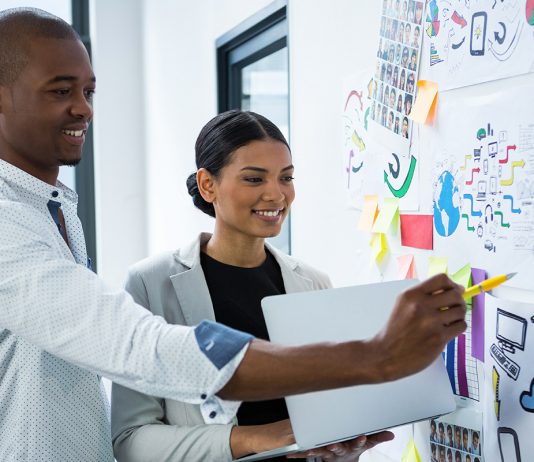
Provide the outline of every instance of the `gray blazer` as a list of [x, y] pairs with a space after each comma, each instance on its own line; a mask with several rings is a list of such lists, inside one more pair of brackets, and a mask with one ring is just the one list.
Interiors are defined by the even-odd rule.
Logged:
[[[198, 406], [177, 401], [149, 396], [113, 383], [112, 398], [112, 434], [115, 458], [120, 462], [179, 462], [231, 461], [230, 436], [231, 429], [237, 422], [226, 425], [205, 425]], [[136, 302], [173, 324], [195, 325], [205, 319], [214, 320], [214, 312], [207, 285], [200, 262], [200, 246], [211, 237], [204, 233], [187, 247], [145, 259], [130, 268], [125, 288], [133, 297]], [[266, 244], [280, 266], [285, 288], [287, 293], [322, 289], [332, 287], [328, 276]]]

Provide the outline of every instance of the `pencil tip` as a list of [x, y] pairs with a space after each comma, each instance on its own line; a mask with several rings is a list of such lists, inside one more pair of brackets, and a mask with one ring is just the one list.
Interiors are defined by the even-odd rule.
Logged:
[[509, 273], [506, 275], [507, 279], [508, 280], [515, 276], [518, 273], [516, 272], [512, 273]]

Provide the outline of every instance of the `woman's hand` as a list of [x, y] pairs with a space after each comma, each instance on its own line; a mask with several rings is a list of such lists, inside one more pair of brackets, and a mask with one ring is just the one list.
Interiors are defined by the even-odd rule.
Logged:
[[250, 426], [237, 426], [233, 427], [230, 438], [230, 442], [233, 458], [238, 458], [253, 453], [257, 453], [290, 445], [296, 442], [295, 441], [290, 422], [287, 418], [286, 420], [275, 422], [270, 424]]
[[392, 440], [394, 438], [394, 434], [388, 431], [384, 431], [368, 436], [363, 435], [351, 440], [343, 442], [331, 444], [321, 448], [317, 448], [299, 453], [288, 455], [287, 458], [297, 458], [320, 457], [326, 461], [337, 462], [357, 462], [362, 453], [380, 443]]

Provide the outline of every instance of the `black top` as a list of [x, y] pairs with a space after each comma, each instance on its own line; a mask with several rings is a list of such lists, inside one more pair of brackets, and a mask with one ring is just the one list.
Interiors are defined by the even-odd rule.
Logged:
[[[285, 290], [280, 268], [274, 257], [266, 250], [267, 258], [260, 266], [253, 268], [245, 268], [228, 265], [220, 262], [201, 252], [201, 264], [207, 283], [214, 309], [216, 321], [231, 327], [251, 334], [260, 339], [269, 340], [267, 331], [261, 308], [261, 300], [266, 296], [284, 294]], [[237, 416], [240, 425], [258, 425], [270, 423], [288, 418], [287, 408], [283, 399], [243, 403], [238, 411]]]

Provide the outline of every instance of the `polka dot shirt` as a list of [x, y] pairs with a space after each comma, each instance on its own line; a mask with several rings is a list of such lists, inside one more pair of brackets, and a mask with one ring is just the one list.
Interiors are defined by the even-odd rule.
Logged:
[[[53, 187], [0, 159], [0, 459], [4, 462], [19, 461], [113, 461], [109, 421], [109, 409], [100, 380], [104, 376], [122, 385], [148, 394], [201, 405], [202, 414], [208, 423], [228, 423], [235, 414], [240, 402], [223, 401], [215, 396], [231, 377], [244, 355], [252, 337], [206, 321], [195, 328], [169, 325], [135, 303], [127, 293], [110, 288], [88, 269], [83, 231], [76, 213], [77, 195], [60, 183]], [[50, 200], [61, 203], [69, 245], [62, 238], [47, 206]]]

